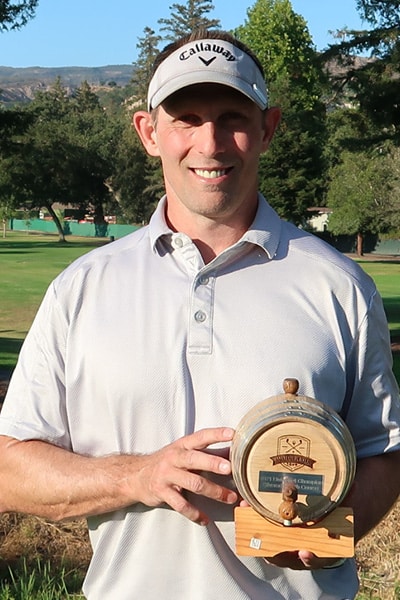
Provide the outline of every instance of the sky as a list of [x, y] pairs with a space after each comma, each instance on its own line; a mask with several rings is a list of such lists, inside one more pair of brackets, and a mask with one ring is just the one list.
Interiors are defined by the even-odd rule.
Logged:
[[[91, 67], [122, 64], [132, 64], [137, 58], [137, 40], [144, 36], [144, 28], [149, 27], [157, 32], [159, 18], [170, 18], [170, 6], [175, 3], [184, 4], [183, 0], [82, 0], [39, 0], [36, 16], [18, 31], [0, 32], [0, 65], [11, 67], [49, 67], [78, 66]], [[292, 0], [293, 10], [304, 17], [316, 48], [320, 51], [335, 40], [328, 32], [347, 26], [354, 29], [361, 28], [362, 24], [355, 8], [356, 0]], [[220, 20], [222, 29], [232, 30], [246, 21], [248, 8], [254, 6], [256, 0], [212, 0], [215, 10], [206, 16]]]

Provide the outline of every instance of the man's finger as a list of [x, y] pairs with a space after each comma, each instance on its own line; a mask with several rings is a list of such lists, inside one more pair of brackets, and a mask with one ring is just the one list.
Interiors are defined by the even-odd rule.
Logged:
[[206, 428], [193, 433], [177, 440], [177, 443], [187, 450], [195, 449], [199, 450], [203, 450], [212, 444], [231, 441], [233, 438], [235, 431], [234, 429], [226, 427], [220, 427], [218, 428]]

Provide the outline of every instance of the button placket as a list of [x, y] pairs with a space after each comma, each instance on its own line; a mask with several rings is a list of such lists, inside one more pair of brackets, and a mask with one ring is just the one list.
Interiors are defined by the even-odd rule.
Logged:
[[190, 314], [189, 343], [189, 352], [200, 353], [210, 353], [212, 349], [213, 306], [214, 294], [214, 283], [215, 279], [209, 275], [201, 274], [193, 282], [191, 293]]

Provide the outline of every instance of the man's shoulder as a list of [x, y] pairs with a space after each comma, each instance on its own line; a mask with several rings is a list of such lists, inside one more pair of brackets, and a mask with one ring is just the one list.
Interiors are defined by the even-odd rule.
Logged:
[[300, 229], [292, 224], [283, 222], [282, 235], [279, 251], [281, 254], [285, 254], [295, 262], [301, 263], [305, 269], [309, 269], [310, 274], [316, 271], [330, 273], [339, 280], [343, 277], [348, 278], [356, 285], [363, 288], [371, 293], [375, 290], [375, 285], [373, 281], [362, 268], [354, 259], [347, 256], [325, 241], [316, 235], [307, 231]]
[[77, 277], [85, 277], [92, 273], [94, 274], [104, 273], [109, 268], [116, 270], [123, 268], [134, 261], [136, 256], [140, 261], [147, 253], [151, 254], [151, 247], [148, 235], [148, 227], [145, 226], [115, 241], [109, 242], [102, 246], [91, 250], [74, 261], [64, 270], [60, 274], [55, 280], [55, 284], [59, 286], [67, 284]]

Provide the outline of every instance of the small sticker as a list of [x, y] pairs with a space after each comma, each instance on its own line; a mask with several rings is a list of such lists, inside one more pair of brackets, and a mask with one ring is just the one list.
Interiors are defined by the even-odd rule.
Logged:
[[250, 548], [258, 550], [261, 548], [261, 539], [257, 538], [251, 538], [250, 541]]

